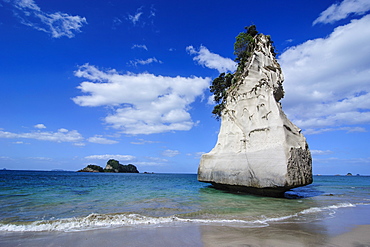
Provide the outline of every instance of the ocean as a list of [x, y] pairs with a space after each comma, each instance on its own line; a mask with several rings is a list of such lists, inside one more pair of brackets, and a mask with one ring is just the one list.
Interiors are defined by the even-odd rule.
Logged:
[[370, 176], [314, 176], [314, 184], [294, 189], [286, 193], [286, 198], [276, 198], [256, 196], [240, 193], [232, 193], [215, 189], [209, 184], [198, 182], [195, 174], [146, 174], [84, 173], [57, 171], [13, 171], [5, 170], [0, 172], [0, 234], [12, 232], [57, 232], [84, 231], [100, 229], [127, 227], [150, 227], [176, 226], [190, 224], [224, 226], [247, 228], [259, 228], [268, 226], [273, 223], [284, 224], [302, 222], [310, 222], [328, 218], [335, 218], [337, 213], [347, 208], [370, 207]]

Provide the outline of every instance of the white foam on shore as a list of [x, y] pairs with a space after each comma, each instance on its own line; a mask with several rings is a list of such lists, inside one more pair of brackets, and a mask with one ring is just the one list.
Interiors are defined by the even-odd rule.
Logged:
[[342, 208], [352, 207], [356, 207], [356, 205], [349, 203], [339, 203], [341, 204], [334, 205], [323, 207], [314, 207], [301, 211], [301, 214], [307, 214], [321, 212], [329, 210], [332, 210]]
[[315, 207], [309, 208], [297, 213], [290, 215], [278, 217], [269, 217], [261, 216], [261, 219], [254, 220], [224, 219], [188, 219], [175, 216], [167, 217], [152, 217], [135, 214], [91, 214], [85, 217], [75, 218], [71, 218], [56, 220], [47, 220], [37, 221], [27, 224], [0, 224], [0, 231], [17, 232], [26, 232], [55, 231], [79, 231], [111, 227], [129, 226], [152, 225], [159, 225], [179, 222], [180, 223], [189, 222], [187, 223], [210, 224], [223, 224], [227, 225], [232, 224], [237, 224], [238, 226], [251, 227], [264, 227], [269, 225], [269, 222], [278, 222], [306, 215], [315, 214], [319, 212], [332, 211], [340, 208], [353, 207], [357, 207], [353, 204], [349, 203], [340, 203], [340, 204], [322, 207]]
[[149, 217], [136, 214], [115, 214], [111, 215], [107, 214], [97, 214], [93, 213], [85, 217], [77, 218], [70, 218], [58, 220], [48, 220], [36, 221], [29, 224], [0, 224], [0, 231], [12, 231], [16, 232], [39, 231], [67, 231], [82, 230], [102, 228], [106, 227], [123, 226], [145, 225], [156, 224], [161, 224], [168, 223], [176, 221], [176, 217], [161, 217], [157, 218], [153, 217]]

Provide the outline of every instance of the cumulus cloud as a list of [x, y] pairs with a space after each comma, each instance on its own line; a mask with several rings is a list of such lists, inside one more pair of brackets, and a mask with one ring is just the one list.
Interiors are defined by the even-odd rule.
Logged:
[[76, 33], [81, 32], [81, 27], [85, 24], [87, 24], [86, 18], [78, 16], [73, 16], [62, 12], [48, 13], [42, 11], [40, 7], [32, 0], [11, 0], [9, 1], [14, 7], [14, 11], [15, 15], [19, 18], [22, 24], [29, 26], [37, 30], [45, 32], [49, 34], [54, 38], [59, 38], [63, 36], [70, 38], [74, 37]]
[[178, 155], [181, 153], [177, 150], [173, 150], [167, 149], [168, 150], [164, 150], [162, 153], [163, 156], [169, 157], [173, 157]]
[[83, 141], [83, 139], [82, 135], [75, 130], [70, 131], [65, 129], [60, 129], [56, 132], [47, 131], [38, 131], [26, 133], [15, 133], [3, 131], [1, 129], [0, 134], [0, 138], [13, 138], [11, 139], [18, 138], [33, 139], [46, 141], [61, 142], [79, 142]]
[[322, 129], [331, 129], [336, 130], [340, 127], [370, 123], [370, 55], [370, 28], [370, 14], [358, 20], [352, 20], [349, 24], [337, 27], [328, 37], [310, 40], [300, 45], [289, 48], [279, 58], [285, 77], [284, 87], [286, 91], [286, 98], [282, 100], [283, 107], [290, 119], [300, 127], [313, 130]]
[[370, 10], [370, 1], [368, 0], [345, 0], [340, 3], [336, 3], [331, 5], [331, 6], [321, 13], [319, 17], [313, 22], [313, 25], [320, 23], [324, 23], [325, 24], [329, 23], [333, 23], [339, 20], [347, 18], [350, 14], [355, 14], [360, 15], [364, 14], [368, 11]]
[[121, 74], [115, 70], [103, 71], [91, 65], [85, 64], [78, 69], [75, 73], [76, 76], [90, 80], [81, 83], [78, 88], [87, 95], [74, 97], [72, 101], [81, 106], [110, 106], [114, 107], [114, 112], [110, 114], [105, 118], [105, 122], [127, 134], [149, 134], [180, 130], [190, 130], [195, 124], [192, 120], [189, 113], [190, 105], [198, 96], [202, 96], [205, 89], [207, 89], [210, 83], [210, 78], [192, 77], [175, 77], [157, 76], [149, 73], [135, 74], [131, 73]]
[[88, 141], [92, 143], [103, 144], [116, 144], [119, 142], [117, 141], [108, 139], [103, 137], [99, 135], [96, 135], [96, 136], [88, 138]]
[[194, 59], [192, 60], [199, 62], [197, 63], [201, 65], [209, 68], [218, 70], [220, 73], [229, 71], [231, 72], [235, 71], [237, 65], [233, 60], [229, 58], [225, 58], [217, 54], [211, 52], [204, 46], [200, 46], [200, 48], [198, 51], [192, 46], [187, 46], [186, 49], [190, 55], [195, 55]]
[[44, 129], [47, 127], [43, 124], [37, 124], [33, 126], [35, 127], [34, 128], [40, 129]]
[[89, 159], [106, 160], [112, 159], [119, 160], [120, 162], [125, 161], [132, 161], [136, 159], [136, 157], [131, 155], [117, 155], [105, 154], [103, 155], [96, 155], [86, 156], [85, 159]]

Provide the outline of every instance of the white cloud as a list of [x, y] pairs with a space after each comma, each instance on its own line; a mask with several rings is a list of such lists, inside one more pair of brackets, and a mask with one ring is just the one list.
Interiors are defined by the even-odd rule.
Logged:
[[333, 153], [332, 151], [328, 150], [310, 150], [311, 154], [314, 155], [325, 155]]
[[116, 144], [119, 142], [117, 141], [108, 139], [103, 137], [99, 135], [96, 135], [93, 137], [88, 138], [88, 141], [92, 143], [103, 144]]
[[168, 150], [164, 150], [162, 153], [163, 156], [169, 157], [173, 157], [178, 155], [181, 153], [177, 150], [173, 150], [167, 149]]
[[165, 165], [163, 163], [153, 162], [142, 161], [140, 162], [135, 162], [135, 165], [142, 166], [161, 166]]
[[153, 6], [153, 4], [150, 8], [150, 11], [149, 18], [157, 16], [156, 15], [156, 10]]
[[131, 155], [115, 155], [105, 154], [103, 155], [96, 155], [86, 156], [85, 159], [91, 159], [106, 160], [113, 159], [121, 161], [119, 162], [126, 161], [132, 161], [136, 159], [136, 157]]
[[216, 105], [216, 103], [214, 99], [214, 95], [212, 95], [208, 97], [207, 102], [208, 105]]
[[168, 162], [168, 160], [166, 159], [155, 157], [146, 157], [144, 158], [150, 161], [141, 161], [135, 162], [135, 165], [144, 166], [163, 166], [167, 164]]
[[27, 145], [31, 143], [27, 143], [20, 141], [15, 141], [17, 142], [13, 142], [13, 144], [23, 144]]
[[195, 158], [200, 159], [203, 154], [205, 154], [205, 152], [196, 152], [195, 154]]
[[36, 160], [43, 161], [52, 161], [52, 158], [46, 157], [28, 157], [28, 159]]
[[345, 131], [348, 133], [363, 132], [367, 132], [367, 130], [365, 128], [361, 127], [330, 127], [328, 128], [308, 129], [305, 129], [304, 133], [308, 135], [326, 133], [324, 132], [341, 131]]
[[193, 46], [187, 46], [186, 49], [190, 55], [196, 55], [193, 59], [193, 60], [199, 62], [197, 63], [201, 65], [209, 68], [218, 70], [220, 73], [229, 71], [231, 72], [235, 71], [237, 65], [232, 59], [228, 58], [221, 57], [220, 55], [210, 52], [206, 47], [202, 46], [201, 45], [199, 51], [196, 51]]
[[87, 144], [80, 142], [76, 142], [78, 143], [73, 143], [74, 146], [78, 146], [79, 147], [85, 146]]
[[26, 8], [37, 11], [41, 11], [41, 9], [35, 4], [33, 0], [17, 0], [13, 1], [16, 6], [20, 8]]
[[164, 163], [169, 161], [166, 159], [161, 158], [157, 157], [144, 157], [147, 159], [152, 161]]
[[153, 25], [153, 19], [156, 15], [156, 8], [155, 10], [152, 6], [148, 11], [148, 8], [144, 6], [141, 6], [141, 7], [137, 9], [135, 14], [132, 15], [130, 14], [127, 15], [127, 20], [128, 20], [135, 26], [138, 24], [143, 27], [146, 25], [150, 24]]
[[56, 132], [48, 132], [38, 131], [27, 133], [15, 133], [3, 131], [0, 131], [0, 138], [18, 138], [33, 139], [46, 141], [61, 142], [79, 142], [83, 140], [83, 139], [82, 135], [75, 130], [70, 131], [65, 129], [61, 129]]
[[115, 107], [114, 112], [105, 118], [105, 122], [127, 134], [148, 134], [179, 130], [190, 130], [195, 124], [192, 120], [188, 111], [191, 103], [195, 101], [196, 97], [203, 95], [204, 90], [208, 88], [210, 82], [210, 78], [191, 77], [174, 77], [158, 76], [146, 73], [138, 74], [129, 73], [125, 74], [120, 74], [114, 70], [104, 72], [93, 66], [87, 64], [82, 66], [75, 73], [76, 76], [88, 79], [89, 81], [82, 82], [78, 88], [87, 95], [74, 97], [72, 101], [81, 106], [111, 106]]
[[[337, 169], [343, 164], [347, 164], [351, 163], [351, 165], [358, 164], [362, 166], [367, 163], [370, 163], [370, 157], [366, 158], [344, 158], [328, 157], [330, 158], [325, 158], [321, 159], [317, 158], [313, 158], [314, 162], [315, 160], [316, 167], [318, 163], [326, 164], [331, 163], [336, 164], [336, 169]], [[348, 169], [347, 167], [346, 169]]]
[[152, 141], [141, 139], [136, 139], [138, 140], [134, 142], [130, 142], [131, 144], [140, 145], [146, 144], [161, 143], [158, 141]]
[[114, 18], [113, 19], [113, 24], [112, 29], [116, 29], [118, 26], [122, 25], [123, 22], [120, 18], [116, 17]]
[[349, 24], [338, 27], [327, 37], [308, 41], [300, 45], [290, 48], [280, 56], [279, 61], [282, 67], [285, 77], [284, 87], [286, 91], [285, 98], [282, 102], [285, 111], [290, 119], [301, 128], [310, 129], [337, 128], [347, 125], [370, 124], [370, 118], [370, 28], [370, 14], [359, 20], [352, 20]]
[[5, 160], [11, 160], [13, 159], [7, 156], [0, 156], [0, 159]]
[[200, 159], [203, 154], [205, 154], [205, 152], [197, 152], [193, 153], [188, 153], [187, 156], [193, 156], [195, 160], [196, 159]]
[[138, 21], [139, 21], [140, 17], [143, 13], [144, 12], [139, 12], [134, 15], [130, 15], [129, 13], [128, 18], [135, 26]]
[[40, 129], [44, 129], [47, 127], [43, 124], [37, 124], [33, 126], [35, 127], [34, 128]]
[[87, 24], [86, 18], [78, 16], [72, 16], [68, 14], [59, 12], [51, 13], [47, 13], [41, 10], [41, 8], [32, 0], [14, 0], [10, 1], [15, 8], [14, 14], [20, 19], [22, 24], [29, 26], [37, 30], [45, 32], [50, 34], [54, 38], [59, 38], [65, 36], [70, 38], [74, 37], [76, 32], [81, 32], [80, 28], [85, 24]]
[[131, 61], [130, 60], [130, 64], [135, 65], [133, 66], [137, 66], [138, 64], [142, 65], [146, 65], [152, 63], [158, 63], [162, 64], [163, 62], [159, 60], [157, 60], [154, 56], [153, 58], [149, 58], [145, 60], [135, 59], [137, 60]]
[[368, 0], [344, 0], [340, 3], [332, 4], [331, 6], [321, 13], [319, 17], [313, 22], [313, 25], [320, 23], [324, 23], [325, 24], [330, 23], [334, 23], [334, 22], [339, 20], [344, 19], [350, 15], [351, 14], [355, 14], [360, 15], [364, 14], [368, 11], [370, 10], [370, 1]]
[[138, 49], [143, 49], [147, 51], [148, 51], [148, 49], [146, 45], [144, 45], [134, 44], [131, 48], [131, 49], [140, 48]]

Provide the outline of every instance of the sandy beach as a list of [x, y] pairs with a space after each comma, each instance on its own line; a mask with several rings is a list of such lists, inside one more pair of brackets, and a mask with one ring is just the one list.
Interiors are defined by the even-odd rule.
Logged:
[[205, 246], [209, 247], [218, 246], [281, 246], [336, 246], [340, 247], [357, 246], [370, 246], [370, 225], [360, 225], [345, 233], [332, 236], [302, 228], [309, 228], [309, 223], [300, 229], [296, 224], [288, 225], [273, 226], [262, 228], [239, 228], [220, 226], [201, 226], [197, 225], [181, 226], [152, 227], [137, 229], [132, 228], [130, 229], [124, 228], [100, 230], [81, 232], [57, 233], [40, 233], [8, 234], [2, 237], [0, 241], [0, 246], [83, 246], [90, 247], [94, 246], [98, 247], [107, 246], [128, 246], [132, 247], [147, 246]]
[[250, 228], [216, 225], [202, 225], [194, 223], [176, 223], [159, 226], [123, 227], [111, 229], [106, 229], [72, 232], [42, 232], [6, 233], [1, 236], [0, 246], [84, 246], [88, 247], [117, 246], [156, 246], [160, 247], [167, 246], [204, 246], [208, 247], [219, 246], [296, 246], [334, 246], [338, 247], [357, 246], [370, 246], [370, 226], [368, 218], [364, 217], [369, 215], [369, 205], [352, 208], [346, 208], [337, 213], [334, 217], [322, 220], [317, 220], [305, 223], [282, 223], [276, 222], [267, 227], [255, 228]]

